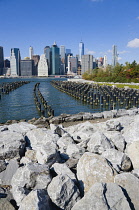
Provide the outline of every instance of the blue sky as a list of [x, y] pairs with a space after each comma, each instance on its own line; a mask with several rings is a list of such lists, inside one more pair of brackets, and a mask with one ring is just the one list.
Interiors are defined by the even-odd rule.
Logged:
[[49, 0], [0, 0], [0, 45], [4, 47], [4, 57], [10, 57], [10, 49], [16, 47], [20, 49], [22, 59], [29, 54], [29, 46], [33, 46], [35, 54], [42, 54], [43, 50], [46, 45], [51, 46], [55, 40], [58, 46], [65, 45], [67, 49], [71, 49], [74, 55], [78, 54], [78, 45], [82, 38], [85, 46], [85, 54], [91, 53], [96, 58], [106, 55], [108, 56], [108, 63], [111, 64], [112, 53], [111, 55], [112, 45], [117, 45], [119, 57], [119, 62], [124, 64], [126, 61], [131, 62], [135, 60], [139, 63], [139, 0]]

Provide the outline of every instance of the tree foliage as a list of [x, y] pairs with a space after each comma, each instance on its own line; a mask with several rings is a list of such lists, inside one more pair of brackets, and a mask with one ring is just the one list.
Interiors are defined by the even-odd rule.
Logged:
[[134, 82], [139, 82], [139, 64], [137, 64], [135, 60], [131, 63], [131, 64], [127, 62], [124, 64], [126, 65], [118, 64], [114, 67], [113, 67], [110, 65], [108, 65], [106, 69], [98, 68], [94, 69], [91, 71], [86, 72], [82, 75], [84, 79], [88, 80], [92, 80], [100, 82]]

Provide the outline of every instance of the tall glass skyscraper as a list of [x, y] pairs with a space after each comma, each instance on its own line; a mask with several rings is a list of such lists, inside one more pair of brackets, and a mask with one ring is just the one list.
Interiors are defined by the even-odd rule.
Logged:
[[4, 57], [3, 48], [4, 47], [0, 46], [0, 75], [2, 75], [4, 66]]
[[79, 60], [80, 62], [83, 54], [84, 56], [84, 43], [81, 41], [79, 44]]
[[11, 75], [14, 76], [20, 76], [21, 75], [20, 70], [20, 61], [21, 59], [20, 54], [20, 50], [17, 48], [12, 48], [11, 51], [10, 61], [11, 71]]
[[60, 55], [61, 61], [60, 70], [60, 74], [65, 74], [65, 64], [66, 60], [65, 57], [66, 59], [65, 50], [65, 46], [61, 45], [60, 48]]
[[112, 65], [113, 67], [116, 66], [116, 65], [118, 61], [117, 47], [118, 46], [114, 45], [112, 47]]
[[59, 49], [55, 42], [54, 43], [51, 48], [52, 57], [51, 61], [52, 59], [52, 70], [51, 74], [54, 75], [59, 75], [60, 73], [60, 58]]
[[51, 57], [51, 50], [49, 46], [46, 46], [44, 49], [44, 53], [46, 58], [48, 62], [48, 73], [50, 76], [51, 72], [51, 59], [50, 61]]
[[29, 49], [29, 56], [31, 60], [34, 54], [34, 51], [32, 46], [30, 46]]

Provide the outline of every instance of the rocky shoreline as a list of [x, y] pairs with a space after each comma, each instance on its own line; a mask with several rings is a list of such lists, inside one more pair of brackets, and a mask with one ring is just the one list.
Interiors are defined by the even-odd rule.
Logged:
[[13, 209], [26, 210], [46, 210], [44, 209], [56, 210], [60, 209], [67, 210], [89, 210], [109, 210], [120, 210], [127, 209], [138, 210], [139, 208], [139, 151], [139, 137], [138, 133], [139, 121], [139, 109], [135, 108], [128, 110], [113, 110], [108, 112], [96, 113], [81, 113], [74, 115], [69, 115], [63, 114], [57, 117], [33, 119], [27, 122], [10, 121], [0, 126], [0, 209], [13, 210]]

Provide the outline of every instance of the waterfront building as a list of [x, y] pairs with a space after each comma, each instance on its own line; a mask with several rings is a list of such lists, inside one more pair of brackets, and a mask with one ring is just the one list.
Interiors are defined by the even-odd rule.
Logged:
[[91, 73], [92, 68], [93, 70], [93, 55], [82, 55], [82, 59], [81, 64], [82, 68], [81, 73], [83, 74], [87, 71], [89, 71]]
[[79, 61], [81, 61], [82, 57], [84, 54], [84, 43], [81, 41], [79, 44]]
[[104, 60], [103, 64], [104, 68], [106, 68], [108, 64], [107, 61], [107, 57], [108, 56], [104, 55]]
[[33, 72], [34, 64], [34, 60], [28, 59], [23, 59], [25, 60], [21, 60], [21, 76], [32, 76]]
[[48, 46], [47, 45], [44, 49], [44, 53], [48, 62], [48, 75], [52, 74], [51, 73], [51, 48]]
[[38, 75], [38, 63], [40, 59], [40, 56], [38, 55], [33, 55], [32, 58], [33, 61], [34, 59], [34, 64], [33, 73], [32, 74], [36, 76]]
[[11, 51], [10, 61], [11, 71], [11, 76], [20, 76], [20, 63], [21, 57], [20, 56], [20, 52], [19, 48], [12, 48]]
[[29, 49], [29, 56], [31, 60], [34, 54], [34, 51], [32, 46], [30, 46]]
[[4, 57], [3, 48], [4, 47], [0, 46], [0, 75], [4, 74], [3, 73], [4, 63]]
[[6, 59], [4, 61], [4, 68], [10, 68], [10, 60]]
[[68, 70], [67, 74], [77, 74], [78, 66], [78, 62], [77, 57], [72, 56], [68, 56]]
[[114, 68], [117, 64], [118, 60], [117, 47], [118, 46], [114, 45], [112, 47], [112, 65]]
[[71, 49], [66, 49], [66, 55], [71, 54]]
[[65, 57], [66, 59], [65, 50], [65, 46], [61, 45], [60, 48], [60, 58], [61, 62], [60, 69], [60, 74], [65, 74], [65, 64], [66, 62]]
[[3, 70], [3, 75], [6, 76], [10, 76], [11, 74], [11, 69], [7, 67], [4, 67]]
[[40, 57], [40, 59], [38, 65], [38, 76], [48, 76], [48, 62], [46, 57], [45, 54], [42, 54]]
[[51, 53], [52, 57], [51, 59], [52, 65], [52, 70], [51, 74], [54, 75], [59, 75], [60, 73], [60, 55], [59, 48], [56, 44], [55, 41], [51, 48], [51, 51], [52, 55]]

